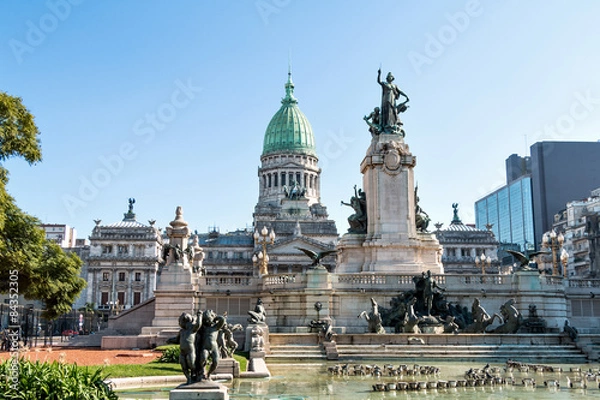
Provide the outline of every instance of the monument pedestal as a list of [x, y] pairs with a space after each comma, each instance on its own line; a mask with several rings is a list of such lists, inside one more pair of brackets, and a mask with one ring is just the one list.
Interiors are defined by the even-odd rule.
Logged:
[[228, 392], [226, 387], [215, 382], [209, 381], [202, 381], [186, 385], [182, 385], [170, 391], [169, 396], [169, 400], [188, 400], [192, 399], [213, 400], [229, 400]]
[[240, 378], [240, 365], [238, 361], [233, 358], [220, 358], [217, 368], [213, 374], [220, 375], [225, 374], [234, 376], [232, 378]]
[[163, 268], [155, 292], [155, 316], [152, 323], [153, 327], [178, 327], [178, 318], [184, 312], [192, 312], [195, 307], [194, 287], [193, 282], [194, 278], [190, 267], [185, 266], [181, 263], [174, 263]]
[[375, 136], [361, 164], [361, 172], [363, 176], [363, 187], [366, 197], [367, 231], [365, 235], [345, 234], [338, 246], [341, 261], [337, 269], [337, 273], [355, 273], [359, 272], [378, 273], [397, 273], [416, 274], [429, 270], [434, 274], [444, 273], [441, 258], [442, 248], [433, 234], [417, 231], [416, 221], [418, 201], [415, 190], [413, 169], [416, 164], [416, 157], [411, 154], [402, 136], [395, 134], [381, 134]]

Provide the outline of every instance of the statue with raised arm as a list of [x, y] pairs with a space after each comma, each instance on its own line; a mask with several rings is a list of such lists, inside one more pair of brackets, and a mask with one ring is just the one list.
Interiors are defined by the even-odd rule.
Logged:
[[351, 206], [355, 212], [348, 218], [348, 222], [350, 226], [348, 230], [349, 233], [366, 233], [367, 229], [366, 197], [365, 192], [360, 189], [357, 190], [356, 184], [354, 187], [355, 195], [350, 199], [350, 203], [346, 203], [341, 200], [341, 205]]
[[[406, 110], [407, 106], [406, 104], [409, 100], [408, 96], [403, 92], [393, 82], [395, 78], [391, 72], [388, 72], [385, 82], [381, 80], [381, 69], [378, 70], [377, 82], [382, 86], [381, 112], [380, 123], [383, 133], [398, 134], [404, 134], [401, 128], [403, 124], [398, 117], [398, 113]], [[407, 100], [397, 105], [397, 101], [401, 95]]]

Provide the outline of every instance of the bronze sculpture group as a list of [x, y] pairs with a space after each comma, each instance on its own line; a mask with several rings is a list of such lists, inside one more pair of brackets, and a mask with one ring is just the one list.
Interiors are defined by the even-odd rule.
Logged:
[[[374, 108], [373, 112], [363, 118], [369, 126], [369, 130], [373, 136], [381, 134], [396, 134], [404, 137], [405, 133], [402, 128], [403, 124], [399, 118], [399, 114], [407, 110], [409, 98], [394, 82], [395, 78], [391, 72], [388, 72], [385, 81], [381, 81], [381, 69], [378, 70], [377, 81], [382, 89], [381, 106]], [[398, 103], [400, 96], [404, 97], [404, 101]]]
[[[179, 361], [188, 384], [210, 379], [211, 375], [216, 371], [221, 358], [231, 358], [239, 344], [233, 339], [233, 332], [244, 329], [241, 324], [231, 324], [226, 322], [227, 312], [220, 316], [212, 310], [199, 310], [194, 317], [188, 313], [182, 313], [178, 321], [180, 329], [176, 337], [168, 339], [167, 343], [180, 344], [180, 356]], [[249, 311], [250, 316], [249, 321], [254, 324], [265, 324], [266, 314], [260, 298], [258, 300], [254, 311]], [[208, 371], [206, 368], [210, 361]]]
[[[514, 304], [514, 300], [510, 299], [501, 305], [500, 312], [491, 316], [486, 312], [478, 298], [474, 299], [471, 309], [447, 302], [443, 294], [446, 289], [437, 283], [429, 270], [413, 278], [415, 289], [407, 291], [392, 299], [390, 308], [384, 308], [378, 305], [375, 300], [371, 299], [372, 308], [370, 312], [364, 311], [358, 316], [367, 319], [369, 333], [385, 333], [384, 325], [392, 327], [396, 333], [493, 333], [510, 334], [526, 328], [533, 323], [540, 324], [541, 319], [535, 314], [524, 320]], [[493, 329], [488, 329], [496, 320], [500, 324]], [[534, 333], [543, 333], [542, 330]]]
[[[179, 318], [179, 323], [180, 329], [177, 337], [169, 339], [167, 343], [178, 343], [180, 346], [180, 357], [179, 361], [188, 384], [208, 379], [218, 366], [221, 352], [219, 348], [218, 340], [220, 331], [225, 326], [226, 321], [224, 316], [217, 316], [215, 312], [211, 310], [205, 310], [203, 313], [200, 309], [195, 317], [188, 313], [182, 313]], [[209, 358], [211, 362], [208, 371], [205, 371]]]

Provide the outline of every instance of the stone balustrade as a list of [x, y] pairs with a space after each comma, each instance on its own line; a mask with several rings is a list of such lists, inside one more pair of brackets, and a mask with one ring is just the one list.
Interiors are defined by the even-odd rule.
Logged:
[[204, 276], [199, 278], [200, 286], [210, 287], [213, 286], [241, 286], [246, 287], [251, 285], [255, 282], [255, 278], [247, 276]]
[[573, 288], [600, 288], [600, 279], [569, 279], [568, 282], [568, 287]]
[[544, 275], [542, 281], [542, 285], [553, 286], [563, 286], [564, 282], [563, 281], [563, 277], [557, 276]]
[[302, 288], [305, 284], [305, 280], [303, 275], [289, 274], [279, 274], [275, 275], [269, 275], [262, 278], [262, 282], [264, 290], [276, 290], [280, 289], [283, 290], [298, 289]]

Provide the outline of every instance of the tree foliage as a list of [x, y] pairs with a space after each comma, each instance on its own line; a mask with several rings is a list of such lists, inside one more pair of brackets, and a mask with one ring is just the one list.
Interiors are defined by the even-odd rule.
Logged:
[[[17, 271], [18, 277], [18, 292], [27, 298], [41, 300], [46, 306], [44, 317], [51, 319], [71, 310], [71, 306], [85, 285], [85, 281], [79, 277], [82, 261], [73, 253], [66, 254], [58, 245], [45, 239], [44, 231], [40, 227], [40, 221], [21, 210], [6, 190], [8, 179], [7, 171], [0, 163], [0, 292], [9, 292], [9, 277]], [[0, 92], [0, 162], [16, 156], [22, 157], [31, 164], [42, 160], [38, 129], [34, 122], [34, 117], [25, 107], [19, 98]]]

